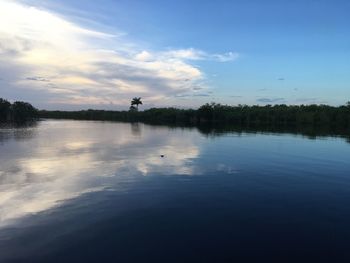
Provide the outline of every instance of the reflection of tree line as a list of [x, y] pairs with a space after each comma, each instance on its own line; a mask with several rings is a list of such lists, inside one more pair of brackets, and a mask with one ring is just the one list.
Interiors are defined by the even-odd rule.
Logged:
[[140, 123], [136, 122], [132, 122], [134, 123], [131, 123], [131, 133], [135, 136], [141, 136], [142, 132], [142, 126], [141, 128]]
[[9, 102], [5, 100], [0, 98], [0, 123], [9, 122], [22, 123], [36, 119], [38, 116], [38, 110], [34, 108], [31, 104], [25, 102], [17, 101], [12, 104]]
[[201, 125], [196, 127], [201, 133], [207, 136], [222, 136], [229, 133], [241, 134], [245, 133], [256, 134], [294, 134], [306, 136], [310, 139], [316, 139], [320, 137], [331, 136], [345, 138], [350, 144], [350, 130], [348, 129], [337, 128], [328, 126], [316, 126], [312, 125], [292, 126], [275, 126], [253, 125], [249, 126], [235, 125]]
[[96, 110], [76, 111], [72, 112], [62, 111], [40, 111], [40, 116], [46, 118], [78, 119], [85, 120], [106, 120], [132, 122], [142, 122], [150, 124], [162, 124], [175, 127], [184, 126], [196, 126], [202, 133], [214, 135], [219, 135], [228, 132], [265, 132], [288, 133], [296, 133], [305, 135], [311, 138], [319, 136], [342, 136], [350, 139], [350, 104], [342, 106], [336, 107], [325, 105], [311, 105], [289, 106], [285, 105], [249, 106], [244, 105], [230, 106], [212, 103], [201, 106], [198, 110], [188, 109], [164, 108], [154, 108], [142, 111], [112, 111]]
[[35, 122], [27, 122], [25, 123], [19, 123], [9, 124], [5, 123], [0, 125], [0, 146], [3, 141], [5, 141], [10, 139], [21, 140], [26, 140], [32, 138], [36, 135], [36, 129], [37, 123]]
[[[155, 127], [163, 127], [173, 129], [196, 130], [202, 134], [208, 137], [215, 137], [224, 136], [228, 134], [234, 134], [238, 135], [247, 134], [292, 134], [305, 136], [309, 139], [316, 139], [322, 137], [338, 137], [346, 139], [347, 142], [350, 143], [350, 130], [348, 129], [337, 128], [326, 126], [302, 125], [304, 126], [280, 126], [258, 125], [252, 125], [248, 126], [240, 125], [233, 125], [216, 123], [214, 124], [210, 123], [195, 125], [182, 123], [170, 124], [161, 124], [152, 122], [154, 123], [146, 123]], [[133, 135], [137, 135], [141, 134], [142, 129], [140, 129], [139, 123], [131, 123], [131, 127]], [[135, 133], [135, 129], [139, 130]]]

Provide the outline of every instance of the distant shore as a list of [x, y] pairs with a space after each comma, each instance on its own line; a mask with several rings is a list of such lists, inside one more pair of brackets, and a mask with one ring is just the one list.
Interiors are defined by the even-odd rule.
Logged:
[[122, 111], [97, 110], [65, 111], [58, 111], [38, 110], [28, 103], [16, 101], [12, 104], [3, 99], [0, 99], [0, 123], [7, 123], [12, 122], [21, 123], [34, 120], [40, 118], [63, 119], [88, 120], [98, 120], [132, 122], [142, 122], [154, 124], [177, 125], [227, 126], [248, 127], [278, 127], [278, 129], [285, 127], [319, 127], [323, 129], [349, 131], [350, 129], [350, 103], [341, 106], [317, 105], [268, 105], [264, 106], [252, 105], [254, 106], [242, 105], [232, 106], [213, 103], [203, 105], [197, 109], [157, 108], [153, 108], [141, 111], [136, 110]]
[[213, 103], [206, 104], [197, 109], [157, 108], [153, 108], [142, 111], [118, 111], [96, 110], [68, 111], [49, 111], [43, 110], [39, 111], [39, 117], [44, 118], [66, 119], [89, 120], [105, 120], [135, 122], [136, 121], [140, 122], [164, 124], [189, 124], [193, 125], [206, 124], [224, 124], [244, 126], [301, 126], [305, 125], [320, 126], [325, 126], [344, 129], [350, 129], [350, 105], [339, 106], [337, 107], [325, 105], [313, 105], [289, 106], [285, 105], [249, 106], [245, 105], [231, 106]]

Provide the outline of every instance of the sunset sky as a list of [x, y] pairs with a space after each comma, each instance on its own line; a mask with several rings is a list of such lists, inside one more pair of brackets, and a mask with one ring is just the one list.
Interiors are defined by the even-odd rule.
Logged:
[[0, 97], [13, 101], [20, 100], [28, 101], [40, 109], [128, 109], [131, 97], [142, 97], [144, 104], [141, 108], [169, 106], [184, 107], [197, 107], [204, 103], [213, 101], [226, 104], [305, 104], [318, 103], [336, 105], [344, 104], [350, 97], [350, 1], [335, 0], [297, 0], [293, 1], [275, 0], [220, 0], [216, 1], [184, 0], [108, 0], [94, 1], [72, 0], [0, 0]]

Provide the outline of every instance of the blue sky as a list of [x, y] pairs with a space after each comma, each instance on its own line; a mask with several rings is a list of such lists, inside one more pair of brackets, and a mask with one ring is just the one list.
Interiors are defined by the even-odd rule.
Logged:
[[36, 0], [0, 0], [0, 96], [12, 100], [27, 100], [39, 108], [58, 109], [103, 108], [121, 109], [127, 108], [131, 97], [142, 96], [145, 108], [155, 106], [196, 107], [206, 102], [214, 101], [226, 104], [296, 104], [325, 103], [335, 105], [343, 104], [350, 99], [350, 15], [350, 1], [299, 1], [268, 0], [264, 1], [218, 1], [104, 0], [100, 1]]

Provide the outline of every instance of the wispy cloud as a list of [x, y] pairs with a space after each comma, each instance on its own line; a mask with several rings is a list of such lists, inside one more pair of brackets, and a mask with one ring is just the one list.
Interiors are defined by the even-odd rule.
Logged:
[[209, 60], [221, 62], [227, 62], [236, 60], [239, 56], [239, 54], [235, 52], [230, 52], [222, 54], [210, 54], [201, 50], [199, 50], [192, 48], [188, 48], [190, 49], [170, 50], [172, 51], [163, 52], [159, 55], [166, 57], [169, 57], [182, 59], [193, 60]]
[[256, 100], [258, 101], [256, 102], [261, 103], [281, 103], [285, 102], [285, 98], [260, 98]]
[[313, 97], [315, 98], [298, 98], [294, 101], [296, 101], [296, 103], [301, 104], [299, 103], [304, 104], [302, 103], [311, 104], [327, 104], [328, 102], [319, 98]]
[[205, 93], [195, 93], [189, 94], [191, 93], [185, 94], [179, 94], [175, 95], [175, 97], [180, 98], [198, 97], [209, 97], [213, 94], [209, 92]]
[[2, 85], [1, 89], [16, 90], [27, 89], [39, 95], [38, 100], [44, 93], [47, 102], [53, 104], [87, 104], [91, 105], [102, 104], [128, 105], [130, 97], [137, 95], [142, 97], [150, 103], [154, 103], [195, 89], [202, 85], [205, 75], [200, 68], [192, 64], [191, 61], [206, 60], [221, 62], [233, 61], [239, 57], [237, 53], [231, 52], [224, 54], [212, 54], [196, 49], [146, 50], [134, 43], [130, 43], [123, 36], [106, 33], [82, 27], [53, 12], [22, 4], [18, 1], [0, 0], [0, 64], [0, 75], [9, 79], [7, 87]]
[[49, 82], [49, 80], [41, 77], [27, 77], [26, 80], [38, 81], [45, 82]]

